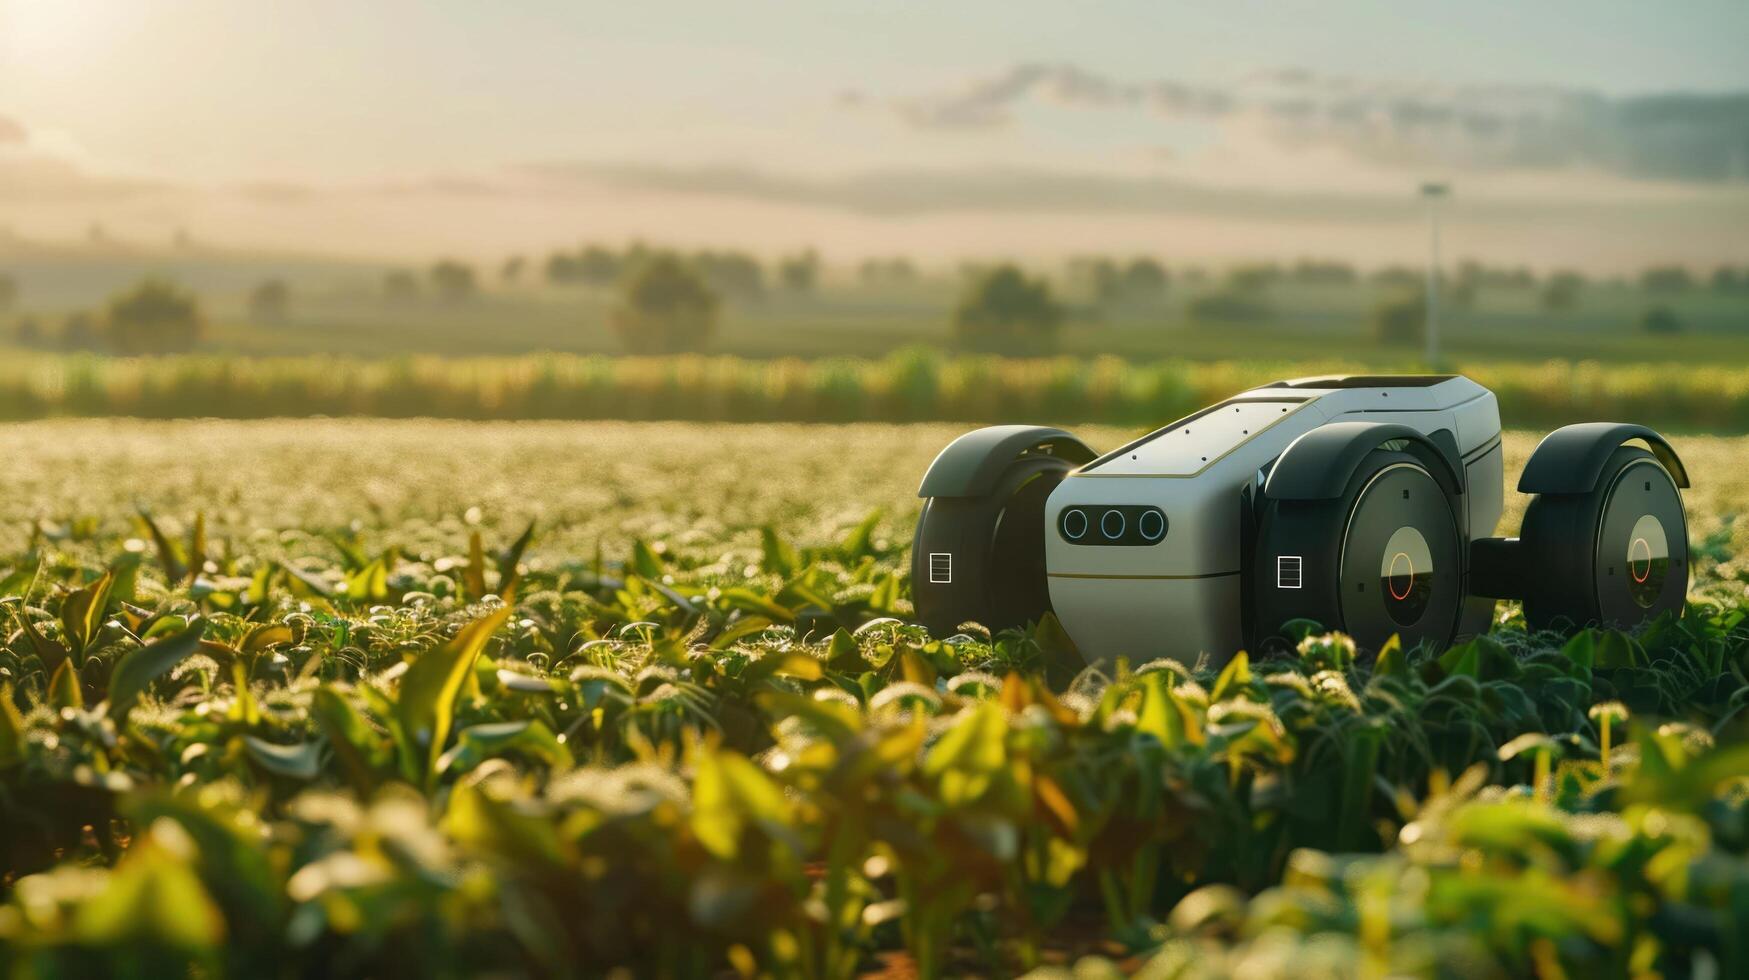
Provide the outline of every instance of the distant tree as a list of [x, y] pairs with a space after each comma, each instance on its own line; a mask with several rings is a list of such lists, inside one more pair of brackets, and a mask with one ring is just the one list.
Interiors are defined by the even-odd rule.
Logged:
[[192, 349], [202, 336], [204, 324], [197, 301], [193, 295], [165, 281], [148, 279], [112, 299], [105, 315], [108, 344], [117, 352], [126, 355], [177, 353]]
[[513, 255], [506, 259], [499, 268], [499, 277], [502, 282], [508, 285], [514, 285], [519, 281], [526, 265], [526, 259], [520, 255]]
[[94, 319], [90, 313], [79, 311], [71, 314], [63, 322], [59, 335], [59, 344], [62, 349], [69, 351], [95, 351], [101, 346], [101, 338]]
[[1569, 269], [1552, 272], [1545, 281], [1541, 295], [1541, 301], [1544, 309], [1553, 312], [1564, 312], [1576, 308], [1580, 291], [1586, 283], [1585, 276]]
[[1169, 274], [1163, 265], [1151, 257], [1141, 256], [1132, 259], [1123, 270], [1120, 282], [1120, 292], [1124, 299], [1132, 301], [1156, 301], [1165, 294], [1169, 281]]
[[569, 285], [581, 281], [577, 259], [565, 252], [555, 251], [546, 260], [544, 269], [547, 282], [556, 285]]
[[870, 258], [859, 265], [859, 279], [866, 285], [874, 286], [887, 285], [903, 285], [914, 281], [917, 276], [916, 269], [909, 260], [901, 256], [886, 259]]
[[1296, 282], [1318, 285], [1346, 285], [1354, 283], [1358, 275], [1352, 265], [1336, 260], [1301, 259], [1293, 268], [1291, 276]]
[[289, 309], [290, 291], [288, 284], [282, 279], [275, 278], [260, 283], [250, 293], [248, 299], [248, 307], [250, 318], [257, 323], [274, 324], [283, 322]]
[[1376, 270], [1368, 277], [1372, 284], [1385, 287], [1419, 287], [1425, 280], [1425, 271], [1402, 265], [1391, 265]]
[[583, 249], [576, 259], [577, 275], [582, 282], [598, 286], [608, 286], [618, 282], [623, 272], [622, 259], [610, 249], [599, 245], [592, 245]]
[[434, 264], [430, 271], [430, 278], [435, 292], [440, 299], [449, 303], [460, 303], [472, 298], [478, 289], [475, 272], [472, 266], [453, 260], [443, 260]]
[[1720, 266], [1714, 270], [1709, 281], [1715, 291], [1728, 293], [1749, 289], [1749, 268], [1740, 270], [1727, 266]]
[[1104, 303], [1115, 299], [1121, 274], [1121, 270], [1116, 261], [1106, 256], [1081, 256], [1070, 260], [1068, 268], [1068, 278], [1071, 285], [1076, 291], [1091, 295], [1094, 302]]
[[1274, 310], [1264, 297], [1260, 288], [1237, 289], [1227, 286], [1195, 298], [1188, 305], [1187, 312], [1192, 321], [1202, 324], [1237, 325], [1253, 325], [1267, 322], [1275, 316]]
[[1423, 292], [1416, 293], [1385, 300], [1375, 307], [1372, 320], [1375, 337], [1383, 344], [1405, 346], [1416, 344], [1423, 339], [1426, 317], [1426, 298]]
[[718, 297], [695, 268], [672, 253], [655, 253], [641, 263], [626, 282], [621, 301], [611, 316], [612, 326], [627, 348], [636, 353], [672, 353], [701, 349], [714, 331], [719, 303]]
[[757, 258], [742, 252], [705, 250], [695, 254], [691, 262], [712, 289], [723, 296], [741, 299], [755, 299], [763, 295], [765, 287], [764, 270]]
[[1689, 290], [1694, 284], [1693, 277], [1687, 268], [1677, 265], [1650, 267], [1642, 273], [1640, 279], [1641, 287], [1650, 292], [1681, 292]]
[[0, 273], [0, 313], [10, 310], [18, 301], [20, 290], [17, 278], [9, 273]]
[[1272, 263], [1258, 263], [1236, 266], [1228, 271], [1225, 282], [1227, 289], [1235, 292], [1249, 293], [1262, 291], [1283, 278], [1283, 271], [1279, 265]]
[[36, 318], [26, 315], [19, 319], [14, 329], [14, 340], [20, 347], [37, 347], [42, 341], [42, 334], [41, 329]]
[[403, 270], [394, 270], [385, 274], [383, 286], [385, 298], [392, 302], [402, 303], [412, 301], [419, 296], [419, 287], [416, 277], [410, 272]]
[[785, 290], [796, 293], [812, 293], [816, 287], [820, 268], [820, 259], [816, 250], [809, 248], [802, 252], [785, 258], [780, 261], [778, 272], [779, 280]]
[[1647, 310], [1643, 315], [1640, 322], [1641, 330], [1649, 334], [1662, 335], [1674, 335], [1683, 331], [1685, 325], [1668, 306], [1656, 306]]
[[1053, 297], [1048, 283], [1042, 278], [1030, 278], [1014, 264], [1002, 264], [981, 274], [969, 284], [956, 309], [954, 321], [960, 339], [978, 345], [994, 345], [1006, 347], [1043, 345], [1052, 339], [1063, 318], [1063, 310]]

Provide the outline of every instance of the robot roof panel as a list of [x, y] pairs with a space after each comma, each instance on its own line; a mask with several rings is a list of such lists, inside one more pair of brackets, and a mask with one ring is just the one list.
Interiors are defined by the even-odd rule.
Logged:
[[1189, 476], [1198, 473], [1264, 431], [1284, 420], [1309, 403], [1307, 397], [1285, 396], [1274, 398], [1240, 397], [1219, 404], [1143, 437], [1090, 463], [1079, 472], [1091, 475], [1128, 475]]

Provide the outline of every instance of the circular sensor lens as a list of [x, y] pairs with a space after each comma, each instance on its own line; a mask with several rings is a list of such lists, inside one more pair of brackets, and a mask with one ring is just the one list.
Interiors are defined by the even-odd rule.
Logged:
[[1431, 551], [1424, 536], [1412, 526], [1401, 526], [1390, 536], [1381, 554], [1379, 579], [1381, 592], [1386, 599], [1386, 611], [1398, 626], [1414, 626], [1425, 613], [1434, 592], [1434, 565]]
[[1627, 555], [1628, 587], [1633, 599], [1641, 608], [1651, 608], [1663, 593], [1669, 570], [1669, 545], [1663, 526], [1655, 516], [1646, 513], [1637, 520], [1630, 534]]
[[1160, 540], [1166, 532], [1166, 523], [1164, 514], [1157, 510], [1150, 509], [1143, 512], [1138, 519], [1138, 530], [1143, 538], [1151, 542]]
[[1101, 518], [1100, 524], [1102, 533], [1107, 539], [1115, 540], [1123, 536], [1126, 526], [1126, 521], [1122, 512], [1114, 509], [1105, 511]]
[[1080, 540], [1086, 533], [1089, 526], [1089, 520], [1087, 514], [1081, 508], [1071, 508], [1064, 511], [1060, 520], [1060, 530], [1064, 537], [1070, 540]]

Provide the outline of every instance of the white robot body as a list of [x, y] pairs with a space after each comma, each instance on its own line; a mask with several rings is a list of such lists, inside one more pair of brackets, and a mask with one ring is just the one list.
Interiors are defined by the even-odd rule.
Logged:
[[[1152, 433], [1068, 474], [1050, 495], [1045, 508], [1045, 556], [1051, 607], [1091, 662], [1127, 656], [1133, 663], [1164, 656], [1192, 664], [1204, 658], [1220, 663], [1245, 645], [1240, 496], [1299, 436], [1331, 422], [1352, 419], [1403, 424], [1427, 435], [1444, 429], [1456, 443], [1471, 490], [1463, 496], [1472, 538], [1492, 534], [1501, 516], [1503, 481], [1499, 415], [1495, 395], [1467, 378], [1453, 377], [1422, 386], [1405, 386], [1400, 379], [1369, 386], [1364, 378], [1304, 379], [1251, 390]], [[1148, 505], [1164, 512], [1163, 535], [1146, 546], [1104, 544], [1121, 518], [1100, 526], [1099, 516], [1113, 505]], [[1065, 513], [1077, 509], [1089, 515], [1081, 538], [1072, 541], [1064, 530]], [[1291, 577], [1294, 566], [1258, 572]], [[1070, 515], [1069, 531], [1083, 526]], [[1148, 517], [1149, 537], [1159, 522]]]

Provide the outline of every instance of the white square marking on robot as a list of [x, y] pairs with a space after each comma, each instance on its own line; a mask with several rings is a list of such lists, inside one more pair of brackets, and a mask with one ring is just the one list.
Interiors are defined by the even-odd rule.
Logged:
[[1278, 556], [1278, 566], [1277, 570], [1278, 588], [1285, 589], [1302, 589], [1302, 556]]
[[929, 581], [933, 584], [951, 584], [951, 553], [929, 553]]

